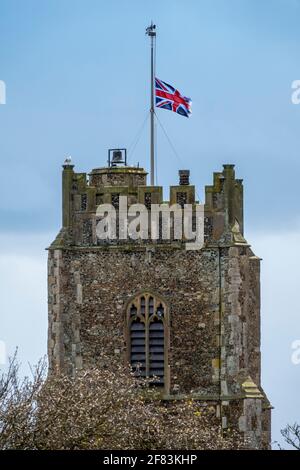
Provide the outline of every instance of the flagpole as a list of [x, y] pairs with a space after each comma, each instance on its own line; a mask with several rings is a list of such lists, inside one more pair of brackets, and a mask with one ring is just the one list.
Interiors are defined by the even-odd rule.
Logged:
[[155, 154], [154, 156], [155, 148], [155, 140], [154, 117], [154, 111], [155, 107], [154, 100], [154, 82], [155, 78], [154, 63], [155, 43], [156, 39], [156, 26], [151, 22], [150, 26], [146, 28], [146, 34], [150, 37], [151, 43], [151, 88], [150, 111], [150, 164], [151, 172], [150, 170], [151, 182], [151, 186], [154, 186], [155, 164]]

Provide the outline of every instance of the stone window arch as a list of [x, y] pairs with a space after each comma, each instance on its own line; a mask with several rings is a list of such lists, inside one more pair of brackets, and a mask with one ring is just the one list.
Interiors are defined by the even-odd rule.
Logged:
[[147, 378], [156, 378], [151, 384], [159, 387], [168, 388], [168, 349], [169, 339], [168, 310], [166, 302], [159, 296], [152, 293], [146, 292], [138, 295], [131, 300], [127, 307], [127, 357], [136, 376]]

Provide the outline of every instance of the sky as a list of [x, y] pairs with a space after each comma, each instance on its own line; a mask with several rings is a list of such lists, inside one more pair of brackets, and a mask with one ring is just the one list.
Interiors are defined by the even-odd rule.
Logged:
[[200, 199], [204, 198], [204, 185], [211, 184], [213, 171], [220, 171], [223, 163], [235, 163], [237, 177], [244, 179], [245, 203], [245, 234], [256, 254], [262, 258], [262, 343], [263, 385], [273, 405], [273, 440], [280, 440], [280, 429], [289, 422], [300, 421], [299, 391], [300, 385], [300, 364], [292, 364], [292, 343], [300, 338], [300, 315], [298, 298], [300, 254], [299, 176], [300, 172], [300, 105], [292, 104], [292, 82], [300, 78], [299, 50], [300, 38], [300, 0], [109, 0], [18, 0], [0, 0], [0, 80], [6, 84], [6, 104], [0, 104], [0, 155], [1, 167], [0, 204], [0, 347], [4, 344], [9, 355], [17, 345], [22, 364], [35, 363], [46, 351], [47, 322], [46, 249], [59, 230], [61, 221], [61, 166], [66, 156], [71, 155], [77, 172], [88, 172], [93, 168], [106, 165], [108, 148], [123, 147], [129, 148], [129, 164], [139, 164], [149, 170], [149, 120], [142, 128], [149, 111], [150, 40], [145, 35], [145, 27], [153, 20], [157, 25], [156, 75], [193, 99], [193, 115], [188, 119], [165, 110], [156, 111], [172, 145], [157, 125], [157, 184], [164, 185], [164, 198], [168, 199], [168, 185], [178, 183], [178, 169], [189, 168]]

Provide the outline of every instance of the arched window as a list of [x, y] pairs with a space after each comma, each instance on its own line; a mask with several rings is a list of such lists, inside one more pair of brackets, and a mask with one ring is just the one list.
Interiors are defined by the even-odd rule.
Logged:
[[167, 371], [167, 348], [168, 344], [167, 337], [167, 309], [166, 305], [161, 299], [154, 295], [149, 293], [144, 293], [133, 299], [129, 304], [127, 310], [128, 342], [128, 358], [134, 371], [136, 376], [151, 378], [155, 376], [156, 380], [150, 384], [165, 387]]

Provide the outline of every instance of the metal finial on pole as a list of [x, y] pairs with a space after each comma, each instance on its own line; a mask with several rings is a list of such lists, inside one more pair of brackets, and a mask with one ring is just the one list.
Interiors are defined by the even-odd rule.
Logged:
[[151, 177], [151, 185], [154, 186], [154, 177], [155, 171], [154, 166], [155, 162], [154, 151], [155, 147], [154, 112], [154, 82], [155, 78], [154, 73], [155, 73], [154, 68], [154, 53], [155, 49], [156, 31], [156, 24], [155, 26], [152, 21], [150, 26], [146, 28], [146, 34], [150, 37], [151, 41], [151, 90], [150, 113], [150, 153], [151, 173], [150, 171]]

